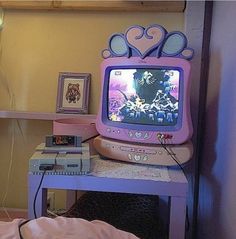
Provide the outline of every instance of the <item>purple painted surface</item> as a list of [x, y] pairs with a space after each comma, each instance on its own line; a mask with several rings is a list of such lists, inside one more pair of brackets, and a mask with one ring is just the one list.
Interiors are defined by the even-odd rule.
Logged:
[[201, 160], [200, 188], [198, 214], [198, 239], [231, 239], [235, 238], [236, 232], [235, 221], [236, 223], [236, 189], [235, 185], [236, 179], [236, 149], [235, 145], [236, 139], [236, 93], [235, 95], [236, 83], [235, 64], [236, 60], [235, 47], [236, 32], [235, 23], [235, 18], [236, 6], [235, 2], [225, 1], [215, 1], [213, 8], [212, 30], [211, 39], [209, 76], [206, 121], [205, 125], [206, 131], [204, 139], [204, 154]]
[[[36, 212], [37, 216], [46, 215], [46, 197], [47, 189], [69, 189], [74, 190], [97, 191], [113, 192], [134, 193], [141, 194], [162, 195], [170, 197], [170, 210], [169, 239], [184, 239], [185, 231], [185, 214], [187, 190], [188, 186], [187, 181], [183, 173], [179, 170], [169, 170], [171, 181], [167, 182], [147, 180], [133, 179], [127, 179], [102, 177], [86, 176], [49, 175], [45, 175], [36, 201]], [[33, 207], [33, 203], [37, 188], [38, 188], [42, 175], [34, 175], [29, 172], [28, 179], [28, 206], [29, 218], [34, 218]]]
[[184, 197], [171, 197], [170, 202], [172, 206], [171, 206], [170, 210], [170, 214], [169, 227], [170, 227], [169, 234], [169, 238], [174, 238], [176, 239], [185, 238], [185, 227], [186, 203], [186, 198]]

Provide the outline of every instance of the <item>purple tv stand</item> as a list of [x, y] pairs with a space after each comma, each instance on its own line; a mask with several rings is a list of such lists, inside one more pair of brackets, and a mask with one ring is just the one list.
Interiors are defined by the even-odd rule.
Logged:
[[[125, 193], [144, 194], [164, 196], [168, 196], [170, 208], [169, 209], [169, 239], [184, 239], [185, 237], [186, 202], [188, 183], [186, 178], [181, 170], [172, 169], [168, 169], [169, 181], [161, 181], [142, 178], [142, 179], [106, 177], [81, 175], [77, 176], [63, 175], [45, 175], [43, 182], [39, 191], [36, 203], [36, 212], [38, 217], [46, 215], [47, 193], [48, 188], [49, 189], [78, 190], [85, 191], [118, 192]], [[29, 173], [28, 176], [28, 215], [30, 219], [34, 219], [33, 205], [34, 197], [42, 176]]]

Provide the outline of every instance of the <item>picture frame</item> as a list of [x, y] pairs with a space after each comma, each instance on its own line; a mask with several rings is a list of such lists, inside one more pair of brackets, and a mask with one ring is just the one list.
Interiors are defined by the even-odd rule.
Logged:
[[58, 82], [57, 101], [56, 108], [56, 112], [59, 113], [70, 113], [87, 114], [88, 112], [89, 94], [90, 88], [91, 74], [89, 73], [79, 73], [65, 72], [61, 72], [59, 73]]

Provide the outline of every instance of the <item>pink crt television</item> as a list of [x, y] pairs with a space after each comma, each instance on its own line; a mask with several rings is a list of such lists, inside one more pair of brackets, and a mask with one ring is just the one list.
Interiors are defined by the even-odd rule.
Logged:
[[[186, 48], [186, 40], [182, 33], [173, 32], [166, 35], [165, 31], [158, 25], [153, 25], [145, 29], [139, 26], [134, 26], [127, 31], [125, 35], [118, 34], [111, 36], [109, 44], [109, 49], [105, 52], [103, 61], [101, 65], [101, 70], [102, 88], [99, 111], [96, 122], [97, 131], [103, 136], [109, 138], [137, 143], [158, 144], [182, 144], [191, 138], [193, 132], [190, 111], [190, 64], [187, 58], [178, 57], [185, 51], [193, 52]], [[156, 44], [154, 48], [149, 47], [151, 37], [149, 32], [151, 28], [154, 39], [156, 34], [163, 35], [162, 43]], [[142, 40], [143, 37], [146, 38], [148, 54], [145, 50], [145, 43], [138, 42], [137, 47], [134, 47], [135, 39]], [[172, 44], [181, 40], [182, 44], [177, 47]], [[140, 34], [136, 38], [131, 35], [130, 32], [135, 35]], [[121, 45], [129, 46], [122, 48]]]

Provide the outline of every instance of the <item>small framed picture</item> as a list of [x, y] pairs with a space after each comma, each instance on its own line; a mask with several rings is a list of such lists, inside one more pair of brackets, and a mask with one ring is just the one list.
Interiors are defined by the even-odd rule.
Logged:
[[78, 73], [60, 72], [59, 75], [58, 84], [57, 101], [56, 112], [59, 113], [76, 113], [87, 114], [88, 112], [89, 91], [90, 85], [91, 74], [87, 73]]

